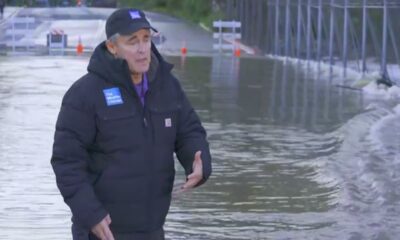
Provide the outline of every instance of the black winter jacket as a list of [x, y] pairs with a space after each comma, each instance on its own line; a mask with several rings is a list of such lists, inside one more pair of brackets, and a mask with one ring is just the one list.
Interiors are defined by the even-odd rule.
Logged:
[[[195, 152], [200, 150], [203, 163], [203, 184], [211, 174], [211, 158], [205, 130], [183, 91], [178, 81], [171, 73], [172, 65], [165, 62], [153, 44], [151, 66], [148, 73], [149, 89], [145, 97], [144, 108], [131, 82], [127, 62], [113, 57], [106, 49], [104, 41], [95, 50], [88, 67], [88, 73], [73, 84], [64, 97], [56, 125], [52, 158], [51, 162], [56, 176], [57, 185], [66, 203], [72, 211], [74, 224], [89, 230], [109, 213], [112, 219], [111, 230], [119, 233], [140, 232], [149, 232], [159, 229], [163, 226], [170, 204], [175, 173], [173, 155], [174, 151], [187, 174], [191, 173]], [[106, 97], [107, 91], [113, 91], [115, 95]]]

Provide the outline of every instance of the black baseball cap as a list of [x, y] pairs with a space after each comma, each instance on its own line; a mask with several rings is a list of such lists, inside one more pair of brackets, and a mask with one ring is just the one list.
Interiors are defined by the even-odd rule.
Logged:
[[156, 32], [158, 31], [151, 26], [144, 13], [144, 12], [138, 9], [128, 8], [121, 8], [112, 13], [108, 18], [106, 22], [106, 35], [108, 39], [115, 34], [128, 35], [133, 33], [141, 29], [151, 29]]

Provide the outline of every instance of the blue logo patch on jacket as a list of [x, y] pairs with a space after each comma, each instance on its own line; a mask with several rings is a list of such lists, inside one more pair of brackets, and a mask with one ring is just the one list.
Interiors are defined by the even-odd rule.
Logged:
[[123, 104], [123, 102], [120, 90], [120, 89], [116, 87], [114, 88], [104, 89], [103, 92], [106, 100], [107, 106], [111, 106], [116, 105]]

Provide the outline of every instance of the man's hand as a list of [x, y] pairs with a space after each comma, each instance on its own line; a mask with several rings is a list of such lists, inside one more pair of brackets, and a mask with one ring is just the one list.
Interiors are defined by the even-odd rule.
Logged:
[[183, 185], [182, 190], [185, 191], [194, 188], [203, 178], [203, 168], [201, 156], [201, 151], [197, 151], [195, 154], [195, 156], [193, 164], [193, 171], [187, 178], [187, 180], [185, 184]]
[[111, 224], [111, 219], [109, 215], [107, 215], [103, 220], [92, 228], [92, 231], [99, 239], [104, 240], [114, 240], [113, 234], [112, 233], [109, 227], [109, 224]]

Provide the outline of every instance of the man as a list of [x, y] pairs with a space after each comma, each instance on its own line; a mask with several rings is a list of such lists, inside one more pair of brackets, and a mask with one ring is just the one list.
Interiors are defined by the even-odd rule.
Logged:
[[88, 66], [88, 73], [72, 85], [64, 96], [56, 127], [55, 137], [51, 162], [55, 173], [58, 187], [66, 203], [72, 211], [72, 231], [74, 240], [93, 239], [121, 240], [126, 239], [143, 240], [164, 239], [163, 226], [170, 204], [175, 172], [173, 154], [175, 152], [187, 175], [187, 181], [181, 190], [184, 191], [200, 185], [206, 181], [211, 173], [211, 158], [205, 131], [198, 117], [191, 106], [177, 79], [171, 73], [172, 65], [165, 61], [151, 42], [151, 27], [142, 11], [135, 9], [119, 9], [108, 18], [106, 24], [107, 41], [100, 44], [95, 50]]

